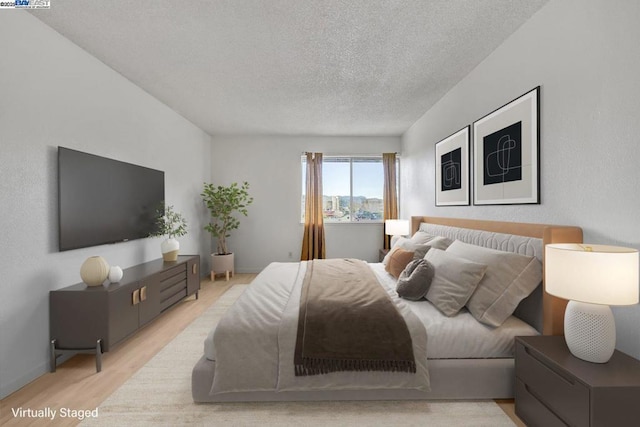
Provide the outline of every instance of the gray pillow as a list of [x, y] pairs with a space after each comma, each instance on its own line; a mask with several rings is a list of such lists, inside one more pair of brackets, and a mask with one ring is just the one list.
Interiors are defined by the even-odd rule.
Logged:
[[435, 273], [430, 287], [425, 297], [443, 313], [450, 317], [455, 315], [467, 303], [486, 271], [488, 265], [474, 262], [436, 248], [433, 248], [427, 252], [425, 259], [433, 265]]
[[469, 244], [457, 240], [447, 248], [447, 253], [455, 254], [464, 258], [487, 265], [487, 270], [474, 293], [466, 304], [470, 312], [478, 321], [491, 326], [500, 326], [514, 311], [522, 299], [528, 296], [542, 281], [542, 266], [536, 257], [506, 252]]
[[434, 266], [425, 259], [415, 259], [409, 263], [398, 278], [396, 289], [399, 296], [406, 299], [415, 301], [424, 298], [432, 282], [434, 275]]

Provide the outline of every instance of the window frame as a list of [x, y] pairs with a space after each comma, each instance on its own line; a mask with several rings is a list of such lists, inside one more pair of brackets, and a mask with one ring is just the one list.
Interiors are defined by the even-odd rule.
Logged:
[[[323, 168], [325, 160], [336, 159], [348, 159], [349, 163], [349, 205], [350, 215], [349, 220], [341, 221], [328, 220], [323, 216], [323, 221], [325, 225], [345, 224], [384, 224], [384, 213], [382, 213], [382, 218], [371, 220], [354, 220], [352, 215], [353, 211], [353, 182], [354, 174], [353, 169], [354, 160], [363, 159], [367, 160], [372, 159], [379, 160], [382, 165], [382, 154], [374, 155], [333, 154], [331, 155], [323, 155]], [[305, 207], [304, 200], [306, 188], [305, 178], [306, 170], [306, 153], [301, 155], [300, 169], [302, 186], [300, 195], [301, 205], [301, 223], [304, 223], [305, 217]], [[396, 155], [396, 186], [398, 205], [400, 205], [400, 199], [401, 195], [400, 188], [400, 156]], [[384, 189], [381, 199], [384, 205]]]

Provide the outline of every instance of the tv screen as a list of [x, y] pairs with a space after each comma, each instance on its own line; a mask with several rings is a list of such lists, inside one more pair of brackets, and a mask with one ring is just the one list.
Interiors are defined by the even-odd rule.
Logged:
[[147, 237], [154, 230], [156, 211], [164, 200], [164, 172], [58, 146], [59, 224], [59, 247], [60, 251], [125, 241]]

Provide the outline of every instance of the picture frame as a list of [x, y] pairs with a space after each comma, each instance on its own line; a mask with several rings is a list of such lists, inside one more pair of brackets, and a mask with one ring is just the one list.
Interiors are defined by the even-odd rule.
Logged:
[[478, 120], [473, 123], [474, 205], [529, 204], [540, 204], [539, 140], [540, 132], [539, 120], [540, 106], [539, 99], [540, 85]]
[[435, 202], [436, 206], [459, 206], [470, 205], [470, 157], [469, 153], [470, 145], [470, 124], [435, 144]]

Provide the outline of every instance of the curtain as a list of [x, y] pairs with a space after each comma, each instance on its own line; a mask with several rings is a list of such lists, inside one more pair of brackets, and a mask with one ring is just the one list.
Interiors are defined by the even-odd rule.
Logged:
[[[383, 199], [384, 205], [383, 214], [384, 220], [391, 219], [398, 219], [397, 192], [396, 169], [396, 153], [383, 153], [384, 185]], [[391, 236], [386, 235], [384, 225], [383, 228], [383, 237], [384, 241], [383, 246], [384, 249], [390, 249]]]
[[325, 241], [323, 221], [323, 202], [322, 179], [322, 153], [306, 153], [306, 185], [305, 208], [305, 218], [304, 231], [301, 255], [301, 260], [325, 259]]

